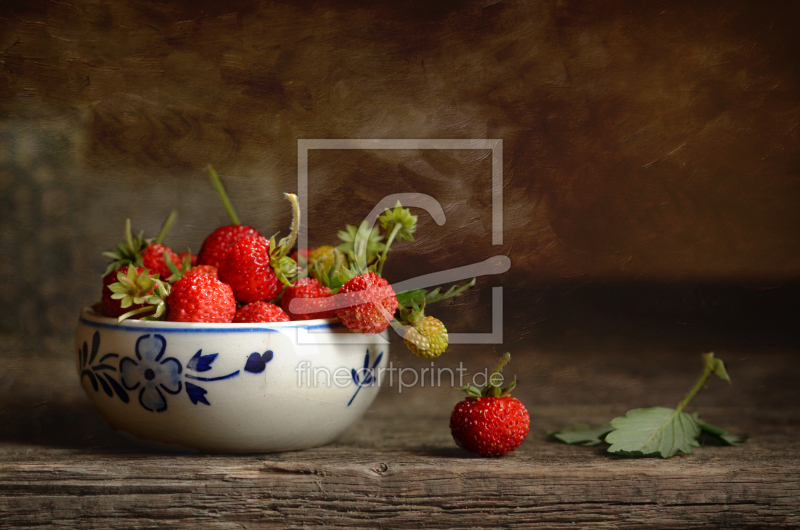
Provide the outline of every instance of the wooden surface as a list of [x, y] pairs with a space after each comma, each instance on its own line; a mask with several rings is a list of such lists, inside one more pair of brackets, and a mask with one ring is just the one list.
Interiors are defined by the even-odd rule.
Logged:
[[[715, 379], [692, 403], [708, 422], [753, 436], [742, 448], [701, 446], [692, 455], [669, 459], [622, 459], [608, 455], [603, 448], [579, 448], [548, 441], [543, 433], [575, 421], [601, 422], [639, 406], [674, 405], [694, 381], [701, 367], [698, 352], [645, 351], [635, 356], [606, 341], [589, 350], [531, 350], [515, 357], [522, 388], [515, 394], [528, 404], [534, 425], [522, 448], [500, 459], [475, 458], [454, 446], [447, 425], [449, 412], [460, 396], [453, 387], [386, 388], [365, 418], [335, 444], [312, 450], [274, 454], [206, 455], [145, 450], [119, 437], [100, 420], [80, 390], [71, 359], [4, 354], [0, 385], [0, 527], [130, 528], [187, 527], [230, 528], [328, 526], [354, 527], [441, 528], [503, 527], [508, 528], [654, 528], [799, 527], [800, 519], [800, 416], [796, 404], [800, 364], [791, 348], [755, 352], [725, 351], [734, 386]], [[456, 353], [440, 364], [467, 366], [473, 373], [493, 359], [495, 354]], [[410, 367], [427, 367], [395, 347], [394, 363]]]

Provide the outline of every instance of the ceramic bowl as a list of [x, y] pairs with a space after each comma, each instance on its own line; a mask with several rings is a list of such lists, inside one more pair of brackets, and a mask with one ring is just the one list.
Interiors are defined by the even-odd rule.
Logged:
[[334, 320], [317, 320], [256, 324], [205, 324], [129, 320], [119, 323], [88, 308], [82, 311], [76, 332], [77, 364], [81, 385], [99, 413], [111, 427], [146, 442], [210, 452], [263, 452], [303, 449], [327, 444], [342, 434], [365, 413], [377, 395], [389, 355], [388, 333], [368, 337], [353, 334]]

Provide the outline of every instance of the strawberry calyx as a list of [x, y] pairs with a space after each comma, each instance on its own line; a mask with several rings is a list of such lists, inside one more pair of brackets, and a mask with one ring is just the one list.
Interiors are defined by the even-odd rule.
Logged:
[[383, 251], [378, 260], [376, 271], [380, 276], [389, 250], [396, 238], [399, 241], [414, 241], [413, 235], [416, 230], [418, 217], [411, 214], [410, 210], [402, 207], [398, 200], [393, 210], [386, 209], [384, 214], [378, 218], [382, 228], [388, 235]]
[[110, 284], [108, 288], [113, 292], [110, 298], [120, 301], [120, 307], [125, 308], [144, 304], [146, 307], [140, 307], [118, 316], [118, 323], [133, 316], [145, 313], [154, 313], [142, 318], [142, 320], [162, 320], [165, 315], [166, 307], [166, 301], [170, 291], [169, 286], [160, 280], [157, 275], [150, 275], [149, 270], [145, 269], [139, 273], [134, 265], [129, 264], [127, 270], [120, 270], [117, 274], [117, 282]]
[[488, 397], [494, 397], [498, 398], [508, 396], [512, 390], [516, 387], [516, 377], [508, 386], [501, 387], [502, 381], [501, 370], [510, 359], [510, 353], [507, 352], [500, 360], [495, 367], [492, 373], [489, 377], [487, 385], [483, 388], [479, 388], [471, 385], [467, 385], [460, 388], [463, 391], [467, 393], [469, 397], [475, 398]]
[[111, 272], [126, 266], [127, 265], [142, 266], [142, 254], [146, 248], [150, 245], [151, 240], [144, 238], [144, 231], [140, 232], [135, 238], [132, 234], [130, 219], [126, 219], [124, 237], [124, 241], [118, 244], [115, 250], [101, 252], [103, 256], [112, 260], [107, 266], [103, 274], [104, 277]]
[[183, 278], [188, 271], [192, 268], [192, 256], [190, 248], [182, 258], [180, 267], [176, 266], [172, 260], [165, 260], [166, 265], [171, 274], [165, 281], [170, 284], [173, 284]]

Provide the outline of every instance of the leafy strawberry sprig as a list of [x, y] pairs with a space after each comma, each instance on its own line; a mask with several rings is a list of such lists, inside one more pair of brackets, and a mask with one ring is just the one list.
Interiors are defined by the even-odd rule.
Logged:
[[722, 359], [715, 358], [711, 351], [703, 355], [704, 369], [695, 385], [675, 409], [660, 407], [630, 410], [625, 416], [616, 418], [598, 428], [593, 428], [587, 424], [575, 424], [558, 431], [550, 432], [549, 436], [565, 443], [587, 446], [594, 446], [605, 442], [610, 445], [608, 452], [623, 456], [636, 457], [655, 457], [670, 458], [679, 452], [690, 454], [693, 447], [700, 447], [699, 438], [704, 435], [714, 438], [722, 445], [741, 445], [748, 437], [734, 435], [718, 427], [713, 426], [702, 421], [698, 413], [689, 414], [683, 411], [696, 394], [705, 386], [709, 377], [714, 374], [726, 381], [731, 382]]

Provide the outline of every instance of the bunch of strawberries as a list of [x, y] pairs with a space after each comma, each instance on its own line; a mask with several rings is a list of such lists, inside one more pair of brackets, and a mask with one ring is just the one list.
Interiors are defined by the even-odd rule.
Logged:
[[128, 318], [185, 322], [238, 323], [275, 322], [337, 317], [350, 331], [368, 335], [382, 332], [391, 324], [401, 329], [409, 349], [420, 357], [435, 358], [449, 346], [447, 330], [441, 321], [424, 313], [425, 305], [459, 295], [474, 284], [455, 286], [446, 292], [418, 290], [397, 294], [381, 275], [391, 244], [396, 241], [412, 241], [418, 219], [399, 203], [379, 217], [376, 226], [370, 227], [365, 220], [359, 227], [348, 225], [339, 235], [339, 246], [323, 246], [298, 253], [294, 247], [299, 223], [299, 207], [296, 195], [284, 194], [292, 206], [293, 220], [289, 235], [279, 240], [264, 237], [257, 229], [241, 223], [215, 171], [209, 167], [209, 175], [232, 221], [231, 225], [217, 228], [203, 241], [199, 254], [177, 253], [162, 243], [177, 215], [175, 211], [170, 214], [155, 239], [145, 239], [142, 233], [134, 237], [128, 220], [125, 229], [125, 240], [103, 255], [111, 260], [103, 276], [102, 312], [121, 321]]

